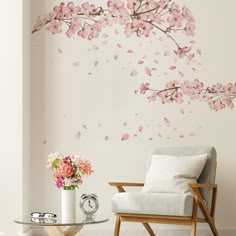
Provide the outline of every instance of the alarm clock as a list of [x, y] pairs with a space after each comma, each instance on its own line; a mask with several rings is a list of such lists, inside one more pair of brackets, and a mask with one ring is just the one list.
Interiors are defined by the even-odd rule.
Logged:
[[82, 212], [86, 215], [86, 218], [92, 217], [97, 211], [99, 207], [99, 205], [98, 198], [96, 194], [82, 194], [80, 204], [80, 208]]

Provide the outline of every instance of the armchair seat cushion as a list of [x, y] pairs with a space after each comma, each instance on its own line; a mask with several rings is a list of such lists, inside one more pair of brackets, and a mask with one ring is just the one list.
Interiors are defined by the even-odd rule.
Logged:
[[143, 214], [157, 215], [172, 216], [192, 216], [193, 197], [191, 193], [154, 193], [132, 192], [125, 192], [123, 193], [117, 193], [113, 196], [112, 201], [112, 211], [116, 213], [122, 213]]

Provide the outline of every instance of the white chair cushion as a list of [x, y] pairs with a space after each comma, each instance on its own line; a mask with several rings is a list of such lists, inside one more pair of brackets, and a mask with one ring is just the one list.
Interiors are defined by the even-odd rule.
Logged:
[[149, 193], [184, 193], [191, 192], [191, 188], [187, 185], [190, 183], [196, 183], [202, 171], [207, 160], [207, 154], [201, 154], [203, 155], [189, 156], [182, 156], [160, 155], [152, 155], [150, 164], [145, 180], [144, 187], [142, 188], [142, 192]]
[[171, 193], [154, 193], [132, 192], [126, 192], [122, 193], [118, 193], [113, 196], [112, 201], [112, 211], [118, 213], [146, 214], [154, 215], [175, 216], [191, 216], [192, 214], [193, 198], [192, 194], [188, 193], [183, 194]]

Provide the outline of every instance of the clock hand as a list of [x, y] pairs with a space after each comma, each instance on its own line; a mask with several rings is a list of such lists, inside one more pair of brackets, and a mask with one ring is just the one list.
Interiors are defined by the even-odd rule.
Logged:
[[92, 208], [94, 207], [91, 205], [91, 201], [89, 199], [89, 207]]

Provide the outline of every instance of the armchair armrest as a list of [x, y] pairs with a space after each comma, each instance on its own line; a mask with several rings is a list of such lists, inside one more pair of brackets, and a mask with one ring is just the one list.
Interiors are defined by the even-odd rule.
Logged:
[[[199, 191], [199, 188], [208, 188], [213, 190], [212, 199], [210, 215], [212, 217], [214, 217], [215, 213], [216, 199], [217, 195], [217, 191], [218, 185], [216, 184], [194, 184], [190, 183], [189, 185], [192, 189], [194, 196], [194, 197], [198, 203], [199, 201], [200, 206], [203, 211], [206, 211], [207, 209], [205, 204]], [[206, 214], [205, 216], [207, 217]]]
[[214, 184], [196, 184], [190, 183], [189, 185], [192, 189], [201, 188], [210, 188], [215, 189], [219, 186], [218, 185]]
[[140, 187], [144, 186], [144, 183], [139, 183], [135, 182], [137, 183], [125, 182], [109, 182], [110, 187], [111, 186], [115, 186], [118, 190], [120, 192], [126, 192], [124, 188], [123, 187], [123, 186], [130, 187]]

